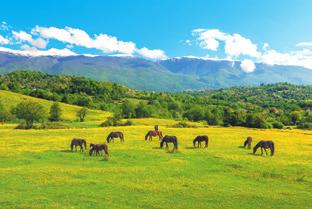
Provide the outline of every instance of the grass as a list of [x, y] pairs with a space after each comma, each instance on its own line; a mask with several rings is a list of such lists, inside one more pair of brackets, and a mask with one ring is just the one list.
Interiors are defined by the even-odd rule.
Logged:
[[[151, 119], [142, 120], [140, 125], [126, 127], [92, 128], [83, 128], [55, 130], [14, 130], [12, 125], [0, 125], [0, 208], [132, 208], [249, 208], [268, 208], [277, 209], [310, 208], [309, 202], [312, 198], [312, 132], [300, 130], [262, 130], [232, 127], [228, 128], [211, 127], [207, 128], [168, 128], [163, 126], [159, 127], [165, 134], [178, 136], [179, 142], [179, 152], [173, 152], [159, 149], [158, 139], [151, 142], [144, 141], [144, 134], [158, 121]], [[84, 137], [90, 142], [102, 143], [109, 132], [115, 130], [124, 131], [125, 143], [116, 142], [109, 145], [110, 155], [107, 161], [99, 157], [90, 157], [83, 153], [74, 153], [68, 152], [70, 140], [74, 137]], [[276, 146], [276, 155], [272, 157], [252, 155], [250, 150], [240, 148], [245, 138], [249, 135], [253, 136], [255, 141], [262, 139], [273, 139]], [[192, 149], [191, 140], [198, 134], [207, 134], [210, 138], [209, 149]], [[147, 125], [141, 125], [145, 121]]]
[[[45, 100], [19, 94], [7, 91], [1, 90], [0, 91], [0, 100], [6, 107], [11, 108], [15, 106], [22, 101], [26, 100], [33, 101], [37, 102], [43, 105], [46, 109], [48, 112], [53, 102], [51, 101]], [[64, 103], [60, 103], [61, 108], [63, 113], [62, 115], [62, 119], [66, 121], [72, 121], [77, 120], [76, 113], [81, 107], [73, 105], [66, 104]], [[86, 121], [101, 121], [103, 122], [107, 117], [111, 116], [111, 113], [106, 112], [99, 110], [89, 110], [88, 114], [86, 118]]]

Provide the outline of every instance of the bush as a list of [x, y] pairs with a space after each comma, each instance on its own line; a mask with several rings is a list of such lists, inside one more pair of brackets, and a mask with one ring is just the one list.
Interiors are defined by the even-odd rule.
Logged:
[[297, 128], [301, 129], [305, 129], [312, 130], [312, 123], [308, 122], [303, 122], [299, 124], [298, 123]]
[[130, 120], [125, 121], [127, 122], [122, 122], [122, 120], [118, 118], [114, 117], [110, 117], [99, 126], [103, 127], [116, 126], [128, 126], [133, 125], [133, 122]]
[[179, 122], [173, 125], [172, 127], [175, 128], [193, 128], [197, 127], [186, 122], [180, 121], [182, 122]]
[[278, 121], [276, 121], [272, 123], [273, 128], [279, 129], [283, 129], [284, 128], [284, 124]]
[[35, 102], [29, 101], [24, 101], [20, 103], [16, 106], [16, 107], [12, 109], [13, 114], [15, 114], [17, 118], [22, 120], [22, 122], [20, 125], [20, 127], [25, 127], [23, 128], [27, 129], [33, 128], [35, 122], [43, 122], [46, 117], [47, 114], [44, 108], [41, 104]]
[[[58, 122], [49, 122], [45, 123], [39, 124], [34, 124], [33, 127], [33, 129], [65, 129], [69, 128], [69, 127], [62, 123]], [[20, 123], [17, 127], [14, 128], [17, 129], [27, 129], [27, 126], [25, 122]]]

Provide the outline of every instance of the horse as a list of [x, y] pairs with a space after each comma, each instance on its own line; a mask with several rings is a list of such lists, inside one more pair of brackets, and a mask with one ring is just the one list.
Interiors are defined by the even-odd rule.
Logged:
[[83, 145], [85, 150], [86, 148], [86, 140], [83, 139], [73, 138], [71, 142], [70, 148], [71, 146], [71, 150], [72, 152], [74, 147], [75, 147], [75, 151], [77, 151], [77, 146], [80, 146], [80, 151], [83, 151]]
[[168, 143], [173, 143], [174, 145], [174, 149], [176, 149], [177, 151], [178, 147], [178, 141], [176, 136], [169, 136], [165, 135], [167, 136], [163, 137], [161, 142], [160, 143], [160, 148], [163, 148], [163, 144], [166, 143], [166, 147], [168, 148]]
[[202, 136], [197, 136], [193, 141], [193, 146], [196, 147], [196, 141], [197, 143], [197, 147], [201, 147], [201, 142], [203, 142], [204, 140], [205, 144], [205, 148], [208, 147], [208, 143], [209, 139], [208, 136], [204, 135]]
[[108, 146], [105, 144], [90, 144], [90, 148], [89, 153], [90, 157], [93, 153], [94, 151], [97, 157], [97, 155], [102, 155], [102, 153], [103, 149], [105, 153], [108, 157], [109, 155], [108, 150]]
[[148, 138], [151, 142], [152, 141], [152, 137], [154, 137], [158, 136], [160, 141], [163, 137], [162, 132], [157, 130], [150, 130], [150, 132], [149, 130], [145, 136], [145, 142]]
[[250, 137], [246, 137], [248, 138], [244, 141], [244, 147], [243, 145], [244, 148], [248, 147], [249, 150], [251, 148], [252, 138], [253, 137], [248, 136]]
[[254, 155], [259, 147], [261, 148], [261, 155], [263, 155], [263, 149], [264, 149], [266, 153], [267, 156], [268, 154], [266, 149], [268, 149], [268, 147], [271, 151], [271, 156], [275, 155], [274, 154], [274, 142], [272, 141], [267, 141], [261, 140], [261, 141], [257, 143], [253, 149], [253, 153]]
[[122, 132], [112, 132], [107, 136], [106, 140], [108, 144], [112, 139], [113, 141], [114, 143], [114, 138], [120, 138], [120, 142], [124, 142], [124, 136]]

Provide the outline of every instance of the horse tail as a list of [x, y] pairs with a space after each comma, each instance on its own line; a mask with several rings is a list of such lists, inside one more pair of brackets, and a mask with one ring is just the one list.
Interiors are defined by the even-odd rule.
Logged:
[[71, 147], [71, 151], [73, 151], [74, 144], [72, 140], [70, 147]]
[[195, 148], [196, 141], [196, 137], [193, 141], [193, 145]]
[[86, 149], [86, 140], [84, 140], [82, 141], [85, 149]]
[[209, 137], [207, 135], [206, 141], [206, 145], [208, 148], [209, 144]]
[[177, 151], [178, 148], [178, 142], [177, 137], [173, 137], [175, 138], [175, 147]]
[[108, 157], [109, 155], [108, 150], [108, 146], [106, 146], [108, 145], [104, 146], [104, 150]]
[[271, 156], [275, 155], [274, 154], [274, 142], [272, 142], [271, 145]]
[[247, 145], [248, 140], [245, 140], [244, 145], [244, 149]]
[[145, 141], [146, 141], [150, 133], [150, 132], [149, 130], [145, 136]]
[[120, 132], [120, 137], [124, 143], [124, 136], [122, 132]]
[[111, 135], [112, 134], [109, 134], [106, 139], [107, 143], [109, 143]]

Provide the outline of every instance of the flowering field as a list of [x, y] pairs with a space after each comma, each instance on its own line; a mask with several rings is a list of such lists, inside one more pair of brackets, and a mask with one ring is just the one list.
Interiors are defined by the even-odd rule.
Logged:
[[[139, 119], [134, 126], [107, 128], [85, 128], [53, 130], [15, 130], [13, 125], [0, 125], [0, 208], [132, 208], [268, 208], [310, 208], [309, 202], [312, 198], [312, 132], [300, 130], [262, 130], [242, 128], [220, 128], [216, 127], [202, 128], [171, 128], [160, 126], [164, 134], [177, 135], [179, 142], [179, 151], [174, 153], [164, 149], [158, 149], [159, 145], [158, 138], [151, 142], [144, 141], [144, 134], [153, 127], [146, 124], [141, 126]], [[114, 130], [124, 131], [125, 143], [121, 143], [117, 140], [109, 146], [110, 155], [107, 161], [99, 157], [90, 157], [83, 153], [69, 153], [69, 142], [74, 137], [86, 138], [88, 142], [102, 143], [109, 132]], [[240, 148], [244, 140], [250, 134], [254, 139], [253, 145], [261, 139], [272, 139], [275, 143], [276, 152], [273, 157], [252, 155], [251, 150]], [[198, 134], [206, 134], [210, 136], [209, 149], [192, 149], [192, 139]], [[156, 122], [149, 118], [148, 123]]]

